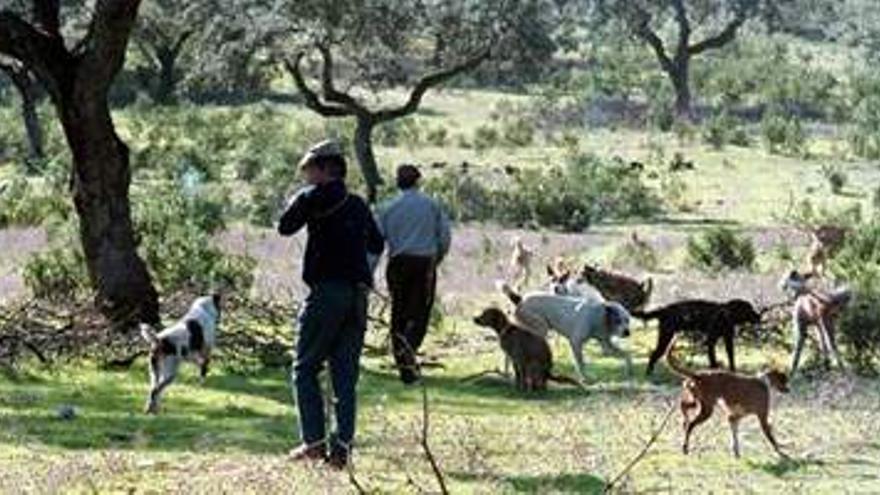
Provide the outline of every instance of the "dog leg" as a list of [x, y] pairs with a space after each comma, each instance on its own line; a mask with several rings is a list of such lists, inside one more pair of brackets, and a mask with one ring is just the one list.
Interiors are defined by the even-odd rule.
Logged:
[[710, 368], [714, 369], [719, 367], [715, 348], [716, 348], [718, 336], [717, 334], [707, 338], [707, 352], [709, 363]]
[[774, 436], [766, 414], [762, 414], [764, 415], [759, 415], [759, 419], [762, 430], [764, 434], [767, 439], [771, 444], [777, 454], [783, 458], [788, 459], [788, 455], [783, 452], [777, 442]]
[[574, 359], [581, 377], [585, 381], [591, 381], [591, 377], [587, 374], [586, 367], [583, 356], [583, 349], [584, 341], [582, 340], [574, 341], [576, 340], [570, 340], [570, 345]]
[[156, 386], [151, 389], [150, 395], [146, 410], [146, 414], [157, 414], [159, 409], [159, 404], [163, 391], [173, 382], [176, 377], [180, 360], [175, 356], [170, 357], [166, 357], [162, 366], [162, 379]]
[[728, 364], [729, 368], [732, 372], [736, 371], [734, 351], [734, 333], [736, 333], [732, 330], [725, 333], [724, 338], [724, 344], [728, 359]]
[[731, 432], [731, 447], [734, 455], [738, 458], [740, 457], [740, 448], [738, 434], [739, 418], [731, 417], [729, 419], [729, 424]]
[[200, 375], [199, 382], [200, 380], [200, 385], [204, 385], [208, 371], [210, 360], [210, 355], [206, 353], [202, 354], [199, 360], [199, 367]]
[[793, 376], [796, 372], [804, 346], [806, 339], [806, 324], [796, 314], [794, 321], [793, 335], [794, 339], [794, 348], [791, 362], [790, 375]]
[[698, 415], [688, 423], [685, 429], [685, 437], [682, 449], [684, 454], [689, 454], [689, 443], [692, 432], [698, 426], [710, 418], [713, 412], [714, 405], [709, 405], [701, 401]]
[[612, 355], [620, 358], [625, 361], [627, 377], [632, 377], [632, 362], [629, 353], [618, 347], [612, 342], [606, 339], [602, 339], [601, 342], [603, 353], [605, 355]]
[[830, 356], [832, 362], [839, 368], [843, 369], [844, 367], [843, 363], [839, 356], [836, 346], [834, 334], [835, 330], [833, 322], [826, 318], [822, 318], [819, 323], [820, 335], [820, 339], [823, 343], [824, 352], [826, 353], [826, 356]]
[[670, 344], [674, 335], [674, 331], [668, 331], [663, 328], [663, 324], [661, 321], [658, 336], [658, 342], [656, 348], [652, 352], [647, 367], [646, 374], [651, 375], [658, 360], [665, 355], [666, 351]]

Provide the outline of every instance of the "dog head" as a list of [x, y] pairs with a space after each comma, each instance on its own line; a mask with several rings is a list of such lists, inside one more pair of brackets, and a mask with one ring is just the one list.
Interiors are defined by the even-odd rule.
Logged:
[[508, 318], [502, 310], [494, 307], [490, 307], [485, 309], [477, 316], [473, 318], [474, 323], [480, 326], [494, 329], [496, 332], [500, 333], [508, 324]]
[[605, 318], [605, 325], [610, 335], [627, 338], [630, 334], [630, 323], [631, 317], [629, 313], [620, 303], [614, 302], [604, 302]]
[[788, 393], [790, 390], [788, 383], [789, 379], [787, 374], [781, 371], [775, 370], [770, 370], [761, 374], [768, 384], [768, 385], [783, 393]]
[[787, 275], [780, 280], [779, 285], [780, 289], [784, 291], [790, 291], [796, 295], [801, 294], [807, 290], [807, 281], [813, 277], [813, 273], [801, 273], [796, 270], [791, 270]]
[[726, 303], [726, 309], [733, 321], [737, 324], [741, 324], [748, 323], [758, 325], [761, 321], [761, 314], [754, 308], [752, 304], [747, 301], [740, 299], [735, 299]]

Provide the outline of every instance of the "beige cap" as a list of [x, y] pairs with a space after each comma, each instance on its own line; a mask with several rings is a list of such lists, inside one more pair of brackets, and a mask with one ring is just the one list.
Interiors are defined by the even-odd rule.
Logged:
[[299, 168], [304, 168], [317, 158], [337, 156], [341, 157], [343, 155], [340, 143], [336, 140], [328, 139], [312, 146], [301, 159], [299, 163]]

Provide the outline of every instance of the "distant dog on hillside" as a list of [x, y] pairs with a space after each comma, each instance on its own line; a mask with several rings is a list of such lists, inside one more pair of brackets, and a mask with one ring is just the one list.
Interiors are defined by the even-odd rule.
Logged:
[[504, 312], [496, 308], [487, 308], [481, 314], [474, 318], [474, 323], [480, 326], [491, 328], [498, 334], [501, 347], [509, 359], [513, 362], [516, 388], [522, 391], [538, 391], [545, 390], [549, 380], [581, 386], [578, 382], [570, 377], [552, 374], [552, 353], [545, 339], [523, 329], [511, 322]]
[[827, 262], [839, 249], [844, 243], [847, 232], [845, 228], [833, 225], [821, 225], [810, 230], [811, 244], [808, 253], [808, 260], [812, 274], [818, 276], [824, 275]]
[[685, 435], [682, 450], [686, 455], [689, 451], [690, 436], [695, 428], [710, 418], [716, 405], [721, 405], [725, 412], [731, 429], [731, 444], [734, 455], [740, 457], [738, 431], [739, 420], [754, 414], [758, 417], [764, 435], [779, 455], [786, 458], [773, 435], [769, 421], [772, 388], [784, 393], [788, 392], [788, 378], [784, 373], [777, 371], [769, 371], [756, 376], [747, 376], [721, 370], [693, 371], [686, 369], [677, 362], [672, 353], [674, 343], [671, 343], [667, 355], [667, 362], [674, 373], [683, 379], [680, 407], [684, 418], [683, 424]]
[[735, 371], [734, 342], [736, 327], [745, 324], [759, 325], [762, 317], [749, 302], [739, 299], [735, 299], [724, 303], [701, 300], [690, 300], [674, 303], [659, 309], [647, 312], [637, 311], [632, 312], [632, 316], [647, 321], [658, 319], [658, 342], [649, 359], [647, 374], [651, 374], [656, 363], [666, 352], [676, 333], [682, 331], [696, 332], [705, 336], [710, 366], [714, 368], [718, 366], [715, 350], [715, 346], [718, 340], [723, 338], [731, 372]]
[[176, 323], [158, 333], [149, 325], [141, 323], [141, 332], [143, 337], [151, 346], [149, 357], [151, 386], [145, 412], [152, 415], [158, 412], [161, 395], [177, 376], [179, 365], [184, 361], [191, 361], [200, 367], [200, 379], [204, 381], [209, 365], [211, 353], [215, 346], [217, 329], [220, 317], [220, 296], [216, 294], [196, 299], [184, 317]]
[[807, 328], [811, 325], [816, 325], [819, 331], [819, 342], [826, 364], [830, 357], [839, 367], [843, 367], [835, 342], [835, 329], [834, 320], [837, 316], [848, 304], [852, 298], [852, 291], [847, 288], [840, 288], [828, 293], [807, 287], [807, 281], [814, 276], [810, 274], [801, 274], [793, 269], [780, 283], [781, 289], [791, 291], [796, 295], [792, 313], [795, 347], [792, 355], [790, 372], [793, 376], [797, 370], [802, 352], [807, 336]]
[[531, 276], [531, 268], [534, 255], [533, 251], [525, 246], [520, 237], [516, 237], [513, 242], [514, 246], [510, 260], [510, 269], [512, 280], [518, 286], [527, 283]]

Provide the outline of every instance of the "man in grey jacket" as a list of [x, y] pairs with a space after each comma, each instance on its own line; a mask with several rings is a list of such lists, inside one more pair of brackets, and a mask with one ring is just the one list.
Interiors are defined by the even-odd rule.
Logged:
[[415, 356], [426, 334], [436, 289], [436, 269], [449, 250], [451, 237], [449, 221], [437, 202], [420, 191], [418, 186], [421, 174], [414, 165], [401, 165], [397, 171], [397, 185], [401, 193], [382, 209], [379, 223], [388, 244], [389, 258], [386, 275], [392, 302], [391, 333], [393, 353], [402, 382], [406, 384], [413, 383], [419, 379], [418, 367]]

